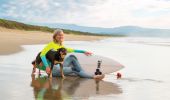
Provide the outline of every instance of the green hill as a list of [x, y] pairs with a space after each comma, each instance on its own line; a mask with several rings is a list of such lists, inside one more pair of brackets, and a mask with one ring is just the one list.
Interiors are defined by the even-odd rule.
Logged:
[[54, 29], [46, 27], [40, 26], [30, 25], [18, 22], [14, 21], [7, 20], [3, 19], [0, 19], [0, 26], [3, 27], [11, 29], [16, 29], [30, 31], [40, 31], [49, 32], [53, 32]]
[[[26, 24], [19, 22], [8, 20], [4, 19], [0, 19], [0, 26], [3, 27], [11, 29], [16, 29], [30, 31], [39, 31], [48, 32], [52, 33], [55, 29], [54, 28], [50, 28], [45, 26], [39, 26]], [[78, 31], [70, 30], [63, 29], [63, 31], [67, 34], [71, 34], [82, 35], [86, 35], [101, 36], [110, 36], [112, 35], [100, 34], [90, 33], [86, 32], [82, 32]]]

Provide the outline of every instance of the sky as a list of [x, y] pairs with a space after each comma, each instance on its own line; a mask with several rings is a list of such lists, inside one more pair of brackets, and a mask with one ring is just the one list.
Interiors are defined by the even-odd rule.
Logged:
[[154, 28], [170, 29], [170, 0], [0, 0], [0, 18], [8, 19], [27, 23], [57, 23], [74, 24], [83, 26], [98, 27], [109, 27], [107, 28], [122, 26], [126, 26], [128, 25], [145, 27]]

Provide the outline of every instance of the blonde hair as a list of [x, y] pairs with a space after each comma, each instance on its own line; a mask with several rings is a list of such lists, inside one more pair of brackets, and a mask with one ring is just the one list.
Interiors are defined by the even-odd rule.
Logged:
[[[64, 33], [63, 30], [59, 29], [55, 29], [57, 30], [54, 30], [53, 39], [54, 42], [58, 43], [58, 41], [54, 38], [60, 33]], [[61, 45], [62, 45], [62, 44], [61, 43]]]

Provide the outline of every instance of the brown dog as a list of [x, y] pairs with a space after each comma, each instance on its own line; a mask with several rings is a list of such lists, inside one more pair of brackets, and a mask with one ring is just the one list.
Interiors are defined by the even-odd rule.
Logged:
[[[51, 78], [52, 76], [52, 74], [53, 66], [57, 64], [60, 64], [60, 72], [62, 76], [63, 77], [64, 77], [63, 68], [63, 62], [65, 57], [67, 53], [67, 50], [64, 48], [59, 48], [57, 51], [53, 50], [48, 51], [46, 55], [47, 60], [51, 62], [51, 67], [50, 65], [51, 71], [49, 75]], [[33, 73], [35, 72], [35, 68], [37, 68], [37, 66], [42, 66], [43, 64], [40, 56], [41, 52], [37, 55], [36, 60], [35, 59], [32, 63], [34, 67], [33, 68], [32, 74]], [[39, 75], [40, 73], [40, 68], [39, 70]]]

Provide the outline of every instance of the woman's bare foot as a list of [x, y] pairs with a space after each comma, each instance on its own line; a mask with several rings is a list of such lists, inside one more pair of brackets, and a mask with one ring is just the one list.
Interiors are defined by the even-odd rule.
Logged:
[[106, 76], [102, 74], [103, 75], [95, 75], [94, 74], [93, 79], [97, 80], [101, 80]]

